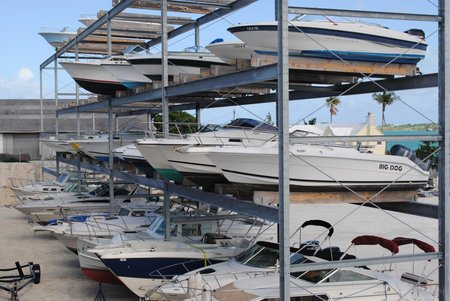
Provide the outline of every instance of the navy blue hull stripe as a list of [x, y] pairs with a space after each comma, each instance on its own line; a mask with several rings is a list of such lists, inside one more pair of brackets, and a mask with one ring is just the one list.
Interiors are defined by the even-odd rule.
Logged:
[[[118, 277], [130, 277], [134, 278], [157, 279], [170, 278], [176, 275], [180, 275], [192, 270], [200, 268], [205, 266], [205, 262], [204, 259], [192, 258], [134, 258], [123, 261], [119, 259], [101, 259], [104, 264]], [[209, 259], [207, 263], [212, 264], [222, 262], [221, 260]]]
[[[307, 34], [327, 35], [346, 38], [355, 39], [365, 40], [374, 42], [408, 48], [423, 50], [425, 51], [427, 47], [427, 44], [423, 43], [416, 44], [416, 43], [403, 40], [399, 39], [392, 38], [371, 34], [357, 32], [353, 32], [330, 29], [324, 29], [312, 27], [301, 26], [297, 28], [297, 27], [291, 25], [289, 28], [289, 32], [303, 32]], [[239, 26], [227, 29], [232, 33], [250, 31], [277, 31], [277, 25], [255, 25], [253, 26]]]

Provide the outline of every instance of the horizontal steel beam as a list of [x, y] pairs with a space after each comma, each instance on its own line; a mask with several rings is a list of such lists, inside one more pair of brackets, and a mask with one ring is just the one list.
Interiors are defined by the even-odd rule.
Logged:
[[316, 263], [306, 263], [291, 265], [291, 272], [301, 272], [313, 270], [328, 269], [351, 267], [360, 266], [380, 265], [384, 264], [397, 263], [418, 261], [435, 260], [443, 258], [443, 254], [438, 252], [431, 253], [427, 253], [404, 255], [397, 255], [381, 257], [377, 257], [356, 259], [336, 261], [331, 261]]
[[[379, 202], [375, 204], [370, 203], [366, 203], [363, 205], [367, 207], [378, 208], [382, 208], [380, 209], [391, 211], [429, 218], [438, 219], [438, 211], [439, 207], [436, 205], [417, 202]], [[359, 203], [354, 205], [360, 205]]]
[[320, 8], [300, 7], [294, 7], [292, 6], [288, 8], [290, 14], [304, 15], [323, 15], [332, 16], [347, 17], [360, 18], [383, 19], [406, 20], [420, 21], [439, 22], [443, 19], [437, 15], [420, 14], [398, 13], [385, 12], [369, 11], [351, 10], [331, 9]]
[[328, 142], [365, 142], [384, 141], [388, 142], [393, 141], [442, 141], [442, 136], [432, 134], [434, 135], [384, 135], [362, 136], [331, 136], [299, 137], [291, 137], [289, 141], [292, 143], [304, 143], [321, 142], [319, 143]]
[[[235, 198], [209, 193], [196, 189], [181, 186], [170, 183], [166, 183], [162, 180], [157, 180], [153, 179], [113, 170], [113, 176], [124, 180], [128, 182], [155, 188], [162, 190], [166, 187], [169, 193], [192, 200], [210, 204], [219, 207], [233, 211], [237, 213], [260, 218], [270, 222], [278, 223], [278, 210], [276, 207], [272, 207], [256, 204], [250, 201], [239, 200]], [[75, 166], [79, 163], [81, 168], [87, 169], [104, 174], [109, 175], [109, 169], [95, 165], [64, 158], [65, 157], [58, 157], [58, 161]]]
[[[232, 3], [227, 7], [218, 9], [197, 19], [194, 23], [190, 23], [179, 27], [173, 30], [168, 33], [168, 39], [170, 39], [194, 29], [195, 27], [199, 27], [207, 23], [223, 17], [224, 16], [234, 11], [238, 10], [251, 4], [257, 0], [239, 0]], [[143, 45], [148, 48], [161, 43], [161, 36], [148, 42]]]
[[[289, 92], [289, 99], [293, 101], [307, 99], [322, 98], [340, 95], [356, 95], [360, 94], [381, 92], [386, 90], [391, 91], [395, 91], [415, 89], [437, 87], [438, 83], [438, 76], [436, 72], [432, 74], [422, 75], [398, 78], [393, 79], [362, 82], [356, 85], [354, 84], [339, 85], [323, 87], [311, 86], [295, 90]], [[210, 101], [198, 101], [201, 108], [207, 106], [211, 108], [241, 105], [272, 102], [276, 101], [276, 96], [275, 92], [270, 94], [260, 95], [228, 99], [222, 99], [211, 105]], [[183, 104], [178, 106], [182, 108]]]
[[107, 14], [97, 19], [94, 23], [89, 26], [82, 32], [64, 46], [40, 65], [41, 70], [54, 61], [68, 50], [73, 47], [79, 42], [80, 42], [86, 37], [93, 33], [97, 29], [106, 23], [110, 19], [117, 15], [131, 5], [135, 0], [122, 0], [121, 2], [110, 10], [109, 10]]

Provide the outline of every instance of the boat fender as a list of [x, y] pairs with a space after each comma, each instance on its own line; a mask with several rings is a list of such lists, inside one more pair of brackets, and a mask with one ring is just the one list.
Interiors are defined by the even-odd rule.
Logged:
[[187, 292], [188, 298], [192, 298], [196, 296], [200, 293], [201, 293], [202, 287], [202, 276], [198, 272], [189, 276], [188, 281], [188, 288]]
[[201, 301], [210, 301], [212, 300], [211, 295], [211, 290], [210, 286], [206, 283], [203, 283], [202, 290], [202, 294]]

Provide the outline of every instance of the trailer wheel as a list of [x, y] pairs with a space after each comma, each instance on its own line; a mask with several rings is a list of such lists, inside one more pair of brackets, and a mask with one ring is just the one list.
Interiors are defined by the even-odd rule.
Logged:
[[39, 284], [40, 282], [41, 276], [41, 272], [40, 265], [38, 264], [34, 264], [32, 265], [32, 269], [34, 276], [34, 282], [35, 284]]

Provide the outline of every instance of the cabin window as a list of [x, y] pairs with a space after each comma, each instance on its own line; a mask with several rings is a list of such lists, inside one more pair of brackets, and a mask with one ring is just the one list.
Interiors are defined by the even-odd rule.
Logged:
[[335, 273], [331, 274], [329, 278], [325, 281], [328, 282], [335, 282], [354, 281], [364, 281], [373, 280], [375, 279], [371, 277], [363, 274], [348, 270], [337, 270]]

